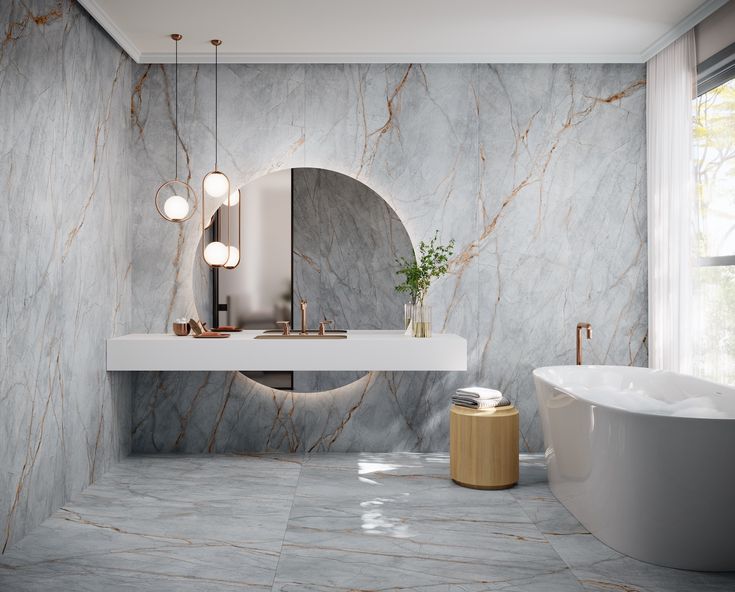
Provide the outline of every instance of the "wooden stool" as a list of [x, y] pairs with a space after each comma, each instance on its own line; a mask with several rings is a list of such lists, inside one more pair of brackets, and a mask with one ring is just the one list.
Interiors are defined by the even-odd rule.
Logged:
[[479, 489], [502, 489], [511, 487], [517, 483], [519, 476], [519, 415], [517, 409], [512, 405], [483, 410], [479, 410], [452, 405], [450, 412], [450, 471], [452, 480], [462, 486]]

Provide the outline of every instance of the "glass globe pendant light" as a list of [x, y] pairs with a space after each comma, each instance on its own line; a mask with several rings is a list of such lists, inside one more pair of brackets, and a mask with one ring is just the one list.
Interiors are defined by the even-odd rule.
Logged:
[[[206, 174], [202, 181], [202, 255], [208, 265], [215, 268], [224, 267], [230, 269], [237, 267], [240, 261], [239, 248], [240, 224], [239, 207], [236, 221], [238, 238], [238, 247], [234, 247], [230, 242], [231, 227], [230, 218], [231, 220], [230, 206], [235, 205], [232, 195], [230, 182], [228, 177], [218, 169], [218, 47], [222, 44], [221, 40], [214, 39], [209, 42], [215, 47], [215, 162], [214, 169]], [[215, 228], [212, 242], [205, 244], [205, 231], [209, 225], [204, 206], [207, 194], [218, 203], [217, 211], [221, 213], [221, 206], [224, 206], [223, 224], [225, 231], [226, 241], [220, 240], [219, 223]], [[216, 217], [220, 213], [215, 213]]]
[[[175, 174], [174, 179], [163, 183], [156, 192], [154, 202], [159, 215], [166, 221], [178, 223], [184, 222], [192, 217], [197, 205], [197, 196], [193, 188], [187, 183], [178, 179], [178, 144], [179, 140], [178, 123], [178, 43], [183, 37], [179, 34], [170, 34], [175, 43], [175, 124], [174, 129], [175, 151]], [[161, 203], [166, 193], [170, 194], [165, 200], [161, 207]], [[189, 205], [192, 200], [194, 205]]]

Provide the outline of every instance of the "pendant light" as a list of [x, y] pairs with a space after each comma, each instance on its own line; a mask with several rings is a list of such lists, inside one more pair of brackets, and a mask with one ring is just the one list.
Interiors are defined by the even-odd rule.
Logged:
[[[202, 182], [202, 255], [206, 263], [211, 267], [217, 267], [235, 268], [239, 263], [240, 257], [238, 248], [232, 246], [230, 239], [230, 206], [234, 204], [234, 200], [231, 196], [231, 185], [228, 177], [218, 169], [218, 47], [222, 44], [221, 40], [214, 39], [209, 42], [215, 47], [215, 162], [214, 169], [205, 175]], [[226, 241], [221, 241], [219, 236], [215, 236], [213, 241], [205, 245], [206, 229], [208, 225], [204, 204], [207, 194], [218, 202], [217, 210], [224, 204], [226, 222], [224, 222]], [[238, 214], [237, 224], [239, 237], [240, 220]]]
[[[178, 129], [178, 43], [183, 37], [179, 34], [170, 34], [171, 39], [175, 41], [175, 119], [174, 134], [175, 174], [174, 179], [164, 182], [155, 193], [154, 203], [159, 214], [165, 220], [170, 222], [181, 223], [191, 218], [196, 210], [197, 202], [196, 192], [189, 184], [178, 179], [178, 144], [179, 140]], [[166, 194], [171, 194], [165, 200], [162, 207], [160, 202]]]
[[[228, 249], [228, 258], [224, 266], [226, 269], [234, 269], [239, 265], [240, 261], [241, 235], [241, 191], [239, 188], [229, 194], [229, 199], [228, 203], [224, 204], [230, 210], [237, 205], [237, 212], [235, 216], [237, 227], [237, 246], [230, 245]], [[229, 225], [230, 215], [228, 211], [227, 221]]]

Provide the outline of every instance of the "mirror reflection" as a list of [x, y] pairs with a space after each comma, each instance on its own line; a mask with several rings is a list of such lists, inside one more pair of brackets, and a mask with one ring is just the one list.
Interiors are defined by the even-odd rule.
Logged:
[[[222, 270], [218, 275], [219, 301], [224, 307], [217, 320], [222, 324], [250, 329], [274, 329], [279, 320], [291, 320], [292, 280], [291, 209], [292, 203], [291, 170], [284, 170], [262, 177], [241, 190], [241, 251], [243, 255], [239, 266], [233, 269]], [[238, 209], [232, 203], [231, 210], [234, 214]], [[220, 217], [219, 223], [226, 221], [226, 217]]]

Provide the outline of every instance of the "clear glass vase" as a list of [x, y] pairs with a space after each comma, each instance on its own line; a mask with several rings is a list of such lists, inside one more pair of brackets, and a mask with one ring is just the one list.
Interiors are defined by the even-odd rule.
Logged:
[[406, 335], [412, 335], [412, 325], [413, 311], [414, 303], [405, 303], [404, 306], [404, 329]]
[[431, 337], [431, 324], [432, 310], [430, 306], [419, 304], [415, 304], [412, 309], [412, 333], [414, 337], [425, 338]]

